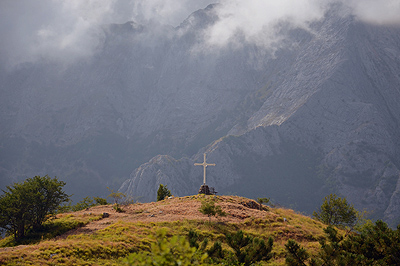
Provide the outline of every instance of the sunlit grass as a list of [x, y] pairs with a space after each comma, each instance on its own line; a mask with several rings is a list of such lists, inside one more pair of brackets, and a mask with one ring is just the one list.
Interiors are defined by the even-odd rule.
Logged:
[[[190, 229], [198, 233], [200, 241], [208, 239], [208, 247], [212, 246], [215, 241], [221, 241], [223, 249], [230, 249], [225, 240], [225, 234], [234, 233], [238, 230], [242, 230], [247, 234], [267, 240], [271, 235], [275, 241], [273, 249], [274, 257], [272, 261], [260, 265], [284, 265], [285, 251], [285, 245], [289, 239], [294, 239], [311, 253], [316, 253], [319, 248], [319, 240], [324, 237], [323, 229], [324, 225], [308, 217], [288, 209], [270, 207], [268, 211], [263, 211], [263, 217], [256, 218], [252, 217], [245, 219], [240, 223], [231, 223], [214, 220], [210, 222], [206, 220], [180, 220], [168, 222], [139, 222], [119, 221], [112, 223], [107, 227], [89, 234], [73, 234], [64, 239], [55, 240], [53, 236], [102, 218], [98, 216], [74, 213], [61, 215], [56, 219], [48, 222], [48, 228], [56, 228], [51, 235], [47, 233], [33, 245], [18, 247], [14, 250], [0, 250], [0, 265], [14, 265], [18, 264], [27, 265], [121, 265], [124, 257], [133, 252], [138, 252], [142, 250], [149, 250], [150, 246], [155, 240], [154, 236], [159, 229], [164, 228], [169, 238], [175, 235], [187, 236]], [[219, 202], [240, 203], [248, 199], [235, 196], [222, 196], [214, 198]], [[206, 197], [202, 195], [196, 195], [179, 198], [178, 201], [201, 201]], [[0, 240], [0, 245], [7, 246], [7, 239]], [[157, 204], [174, 204], [168, 200]]]
[[84, 226], [90, 222], [95, 221], [101, 219], [101, 216], [97, 215], [87, 214], [59, 214], [56, 219], [53, 217], [45, 222], [40, 230], [34, 232], [28, 231], [26, 236], [22, 242], [16, 243], [11, 236], [5, 238], [0, 240], [0, 247], [11, 247], [22, 244], [32, 244], [37, 243], [44, 240], [51, 239], [73, 229]]

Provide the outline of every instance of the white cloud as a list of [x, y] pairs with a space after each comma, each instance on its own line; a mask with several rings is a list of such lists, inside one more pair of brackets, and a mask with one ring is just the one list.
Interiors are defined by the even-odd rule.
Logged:
[[347, 2], [346, 2], [349, 6], [353, 8], [353, 13], [361, 20], [365, 22], [384, 25], [400, 25], [400, 0], [365, 0], [361, 1], [357, 0], [352, 0]]
[[292, 27], [298, 27], [307, 28], [310, 22], [320, 19], [326, 10], [327, 4], [340, 1], [349, 7], [357, 18], [370, 23], [385, 24], [400, 24], [400, 0], [248, 0], [120, 0], [0, 0], [0, 55], [1, 65], [16, 65], [26, 62], [34, 62], [38, 60], [47, 60], [66, 63], [83, 58], [90, 58], [102, 44], [104, 37], [98, 26], [110, 23], [124, 23], [131, 20], [141, 23], [157, 23], [177, 26], [192, 12], [205, 7], [210, 3], [221, 2], [216, 11], [220, 19], [216, 24], [205, 32], [206, 45], [219, 46], [230, 44], [239, 36], [246, 41], [267, 47], [278, 45], [282, 37], [277, 32], [277, 25], [283, 22]]
[[79, 58], [92, 55], [98, 45], [101, 41], [101, 33], [96, 29], [100, 24], [112, 21], [114, 1], [103, 1], [89, 0], [85, 1], [73, 0], [64, 1], [54, 0], [42, 0], [38, 1], [22, 0], [3, 0], [0, 4], [0, 33], [4, 38], [0, 41], [1, 47], [1, 59], [12, 65], [17, 65], [20, 63], [36, 61], [40, 59], [67, 62], [73, 61]]
[[217, 13], [220, 19], [217, 23], [209, 28], [206, 33], [206, 38], [210, 45], [219, 46], [223, 46], [235, 40], [235, 36], [240, 35], [247, 41], [259, 45], [263, 45], [268, 47], [279, 41], [280, 36], [276, 34], [277, 25], [283, 23], [287, 23], [293, 27], [307, 28], [309, 23], [322, 18], [325, 10], [320, 1], [314, 0], [298, 0], [294, 1], [290, 0], [271, 1], [249, 0], [245, 1], [237, 0], [225, 0], [218, 6]]
[[65, 63], [72, 62], [81, 58], [90, 57], [102, 43], [104, 37], [99, 29], [101, 25], [112, 23], [124, 23], [131, 20], [146, 23], [150, 21], [165, 24], [177, 25], [192, 12], [206, 6], [211, 0], [85, 0], [1, 0], [0, 5], [0, 58], [2, 64], [15, 65], [26, 62], [33, 62], [41, 59]]

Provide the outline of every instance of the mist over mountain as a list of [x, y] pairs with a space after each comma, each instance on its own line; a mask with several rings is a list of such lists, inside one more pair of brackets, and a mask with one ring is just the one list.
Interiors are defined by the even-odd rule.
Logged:
[[302, 0], [290, 8], [290, 1], [263, 3], [256, 1], [223, 1], [207, 6], [207, 1], [197, 3], [196, 11], [189, 13], [190, 1], [183, 1], [180, 9], [170, 1], [131, 1], [129, 13], [121, 1], [89, 2], [87, 7], [64, 2], [62, 6], [45, 1], [39, 5], [47, 10], [57, 11], [61, 19], [43, 16], [38, 26], [18, 20], [9, 30], [2, 21], [11, 20], [11, 11], [20, 12], [31, 6], [18, 6], [12, 1], [3, 3], [2, 20], [0, 31], [6, 38], [1, 40], [0, 103], [0, 187], [36, 175], [56, 176], [67, 182], [66, 190], [78, 200], [85, 196], [107, 195], [107, 186], [147, 201], [154, 200], [159, 183], [167, 185], [176, 196], [195, 194], [202, 182], [202, 168], [193, 164], [201, 161], [204, 151], [215, 166], [207, 168], [208, 184], [223, 194], [236, 194], [251, 197], [271, 197], [275, 202], [311, 213], [326, 194], [334, 192], [344, 196], [360, 210], [364, 208], [374, 211], [373, 216], [395, 224], [400, 219], [400, 142], [400, 31], [398, 18], [393, 11], [400, 11], [400, 2], [390, 0], [384, 5], [376, 5], [377, 1], [367, 1], [363, 7], [354, 2]]

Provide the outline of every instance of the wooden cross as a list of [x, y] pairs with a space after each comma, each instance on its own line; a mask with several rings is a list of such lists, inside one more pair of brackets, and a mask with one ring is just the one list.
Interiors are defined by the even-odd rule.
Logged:
[[205, 186], [206, 182], [206, 167], [209, 166], [215, 166], [215, 164], [208, 164], [206, 161], [206, 153], [204, 153], [204, 159], [203, 163], [196, 163], [193, 165], [199, 166], [197, 165], [203, 166], [204, 170], [204, 174], [203, 183]]

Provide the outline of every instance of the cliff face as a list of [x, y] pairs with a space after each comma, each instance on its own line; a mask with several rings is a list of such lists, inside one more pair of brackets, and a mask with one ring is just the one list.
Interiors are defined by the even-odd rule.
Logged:
[[0, 152], [0, 187], [36, 174], [62, 177], [67, 182], [70, 192], [79, 197], [107, 192], [106, 186], [117, 187], [128, 177], [131, 171], [157, 154], [170, 154], [177, 157], [194, 154], [202, 147], [225, 135], [235, 123], [248, 117], [262, 102], [256, 101], [245, 108], [241, 105], [246, 97], [259, 89], [265, 82], [263, 70], [248, 60], [252, 51], [246, 47], [239, 49], [228, 48], [213, 52], [197, 52], [193, 49], [202, 37], [202, 30], [216, 18], [212, 6], [194, 13], [177, 28], [161, 25], [141, 25], [131, 22], [120, 25], [105, 25], [97, 30], [101, 32], [102, 40], [92, 57], [65, 65], [44, 61], [25, 64], [10, 70], [1, 67], [0, 76], [1, 103]]
[[42, 61], [7, 70], [0, 65], [0, 123], [0, 187], [29, 176], [49, 174], [67, 181], [67, 188], [78, 200], [85, 196], [107, 195], [106, 186], [121, 187], [120, 191], [148, 201], [155, 200], [158, 183], [168, 185], [173, 194], [181, 196], [196, 193], [202, 183], [202, 167], [194, 166], [194, 162], [201, 162], [205, 151], [209, 162], [217, 165], [207, 168], [207, 183], [223, 194], [231, 193], [251, 197], [270, 197], [277, 203], [311, 213], [328, 193], [334, 192], [347, 197], [360, 210], [364, 208], [374, 211], [373, 215], [395, 224], [400, 218], [399, 179], [400, 159], [400, 75], [400, 31], [398, 27], [377, 26], [360, 22], [349, 15], [339, 15], [332, 10], [322, 19], [311, 24], [308, 30], [282, 26], [284, 41], [273, 53], [248, 42], [207, 51], [200, 49], [205, 28], [219, 20], [213, 5], [194, 13], [177, 28], [161, 25], [141, 25], [131, 22], [120, 25], [105, 25], [98, 29], [102, 37], [93, 57], [66, 65]]
[[[400, 32], [399, 28], [369, 25], [358, 22], [350, 17], [327, 16], [324, 21], [313, 25], [313, 36], [303, 32], [293, 32], [300, 41], [296, 49], [280, 51], [275, 58], [268, 61], [265, 76], [271, 77], [262, 92], [263, 105], [245, 121], [234, 125], [227, 135], [235, 135], [218, 140], [189, 159], [183, 158], [169, 167], [163, 165], [164, 159], [143, 165], [131, 174], [131, 179], [122, 184], [121, 191], [145, 196], [145, 200], [152, 200], [155, 192], [147, 189], [146, 193], [141, 193], [143, 180], [152, 180], [154, 190], [159, 183], [168, 184], [174, 194], [182, 195], [195, 193], [201, 183], [201, 169], [192, 163], [201, 161], [203, 152], [207, 152], [209, 161], [218, 165], [208, 168], [208, 183], [222, 193], [235, 193], [252, 197], [269, 196], [279, 203], [310, 212], [320, 205], [322, 197], [329, 193], [334, 192], [344, 196], [360, 210], [364, 209], [371, 210], [374, 218], [383, 218], [390, 223], [397, 224], [400, 218], [399, 194], [400, 142], [399, 124], [400, 104]], [[181, 176], [180, 181], [169, 182], [172, 177]], [[184, 173], [177, 172], [173, 167], [178, 166]], [[272, 69], [279, 70], [271, 73]]]

